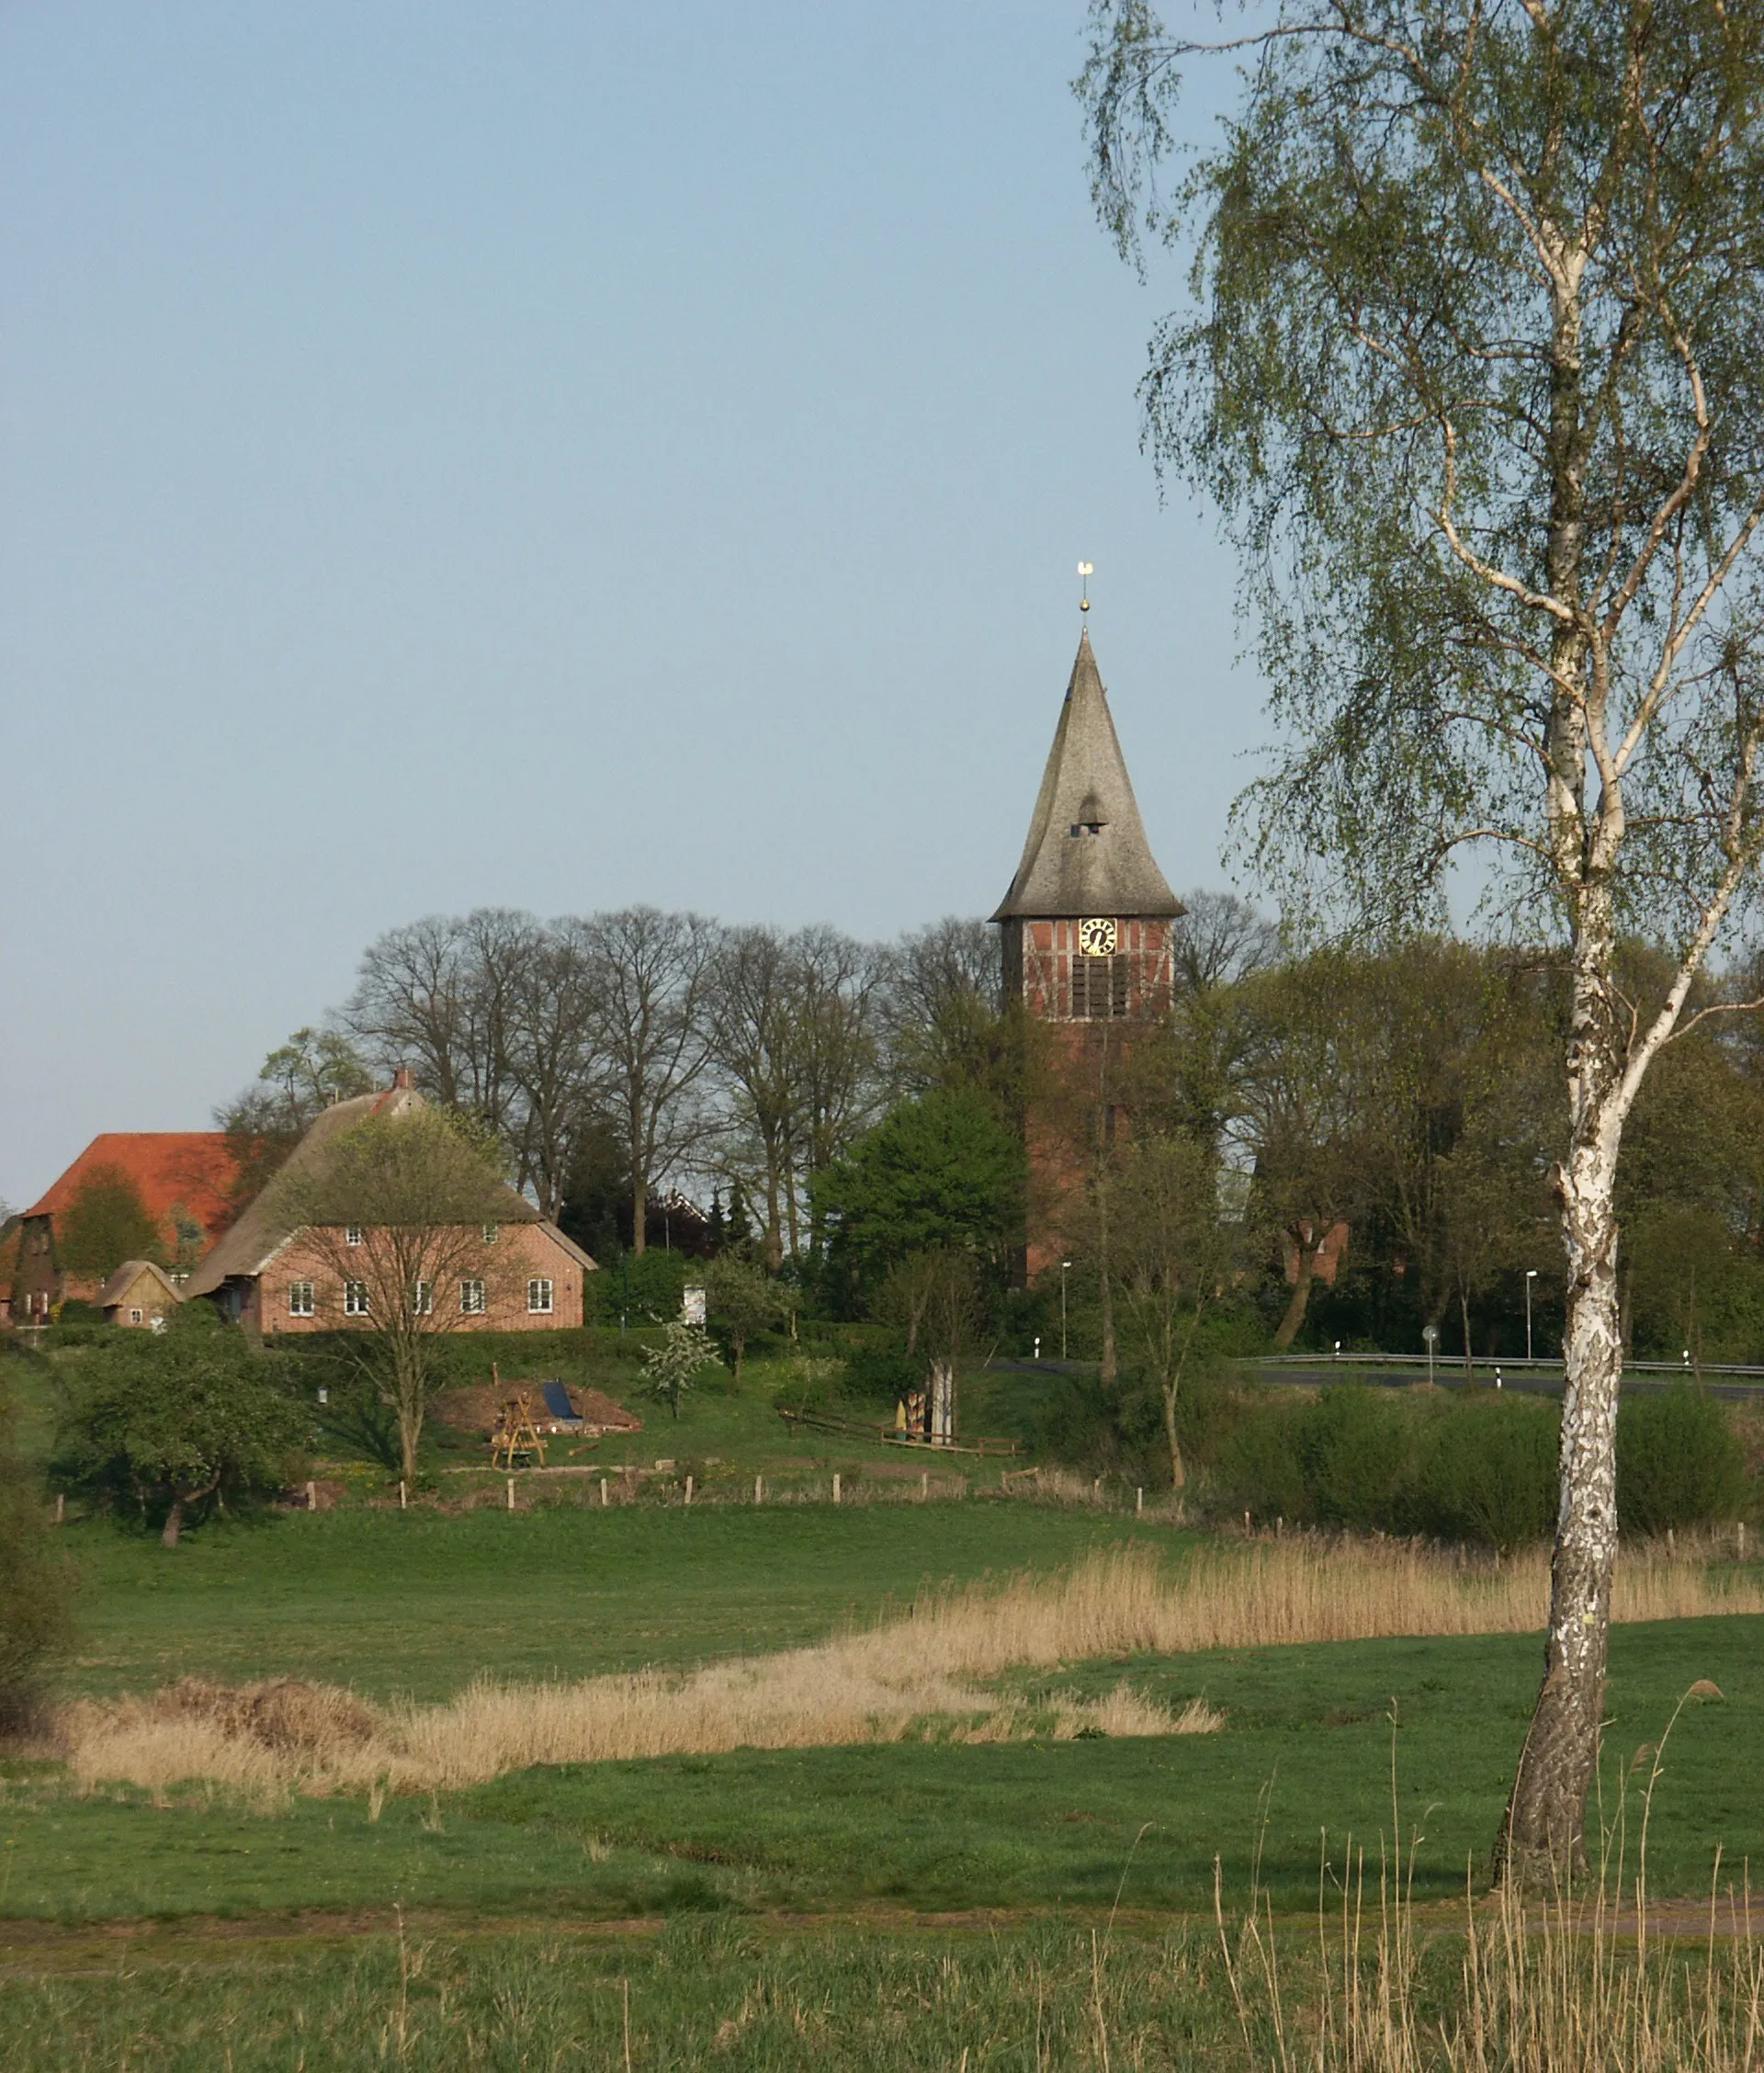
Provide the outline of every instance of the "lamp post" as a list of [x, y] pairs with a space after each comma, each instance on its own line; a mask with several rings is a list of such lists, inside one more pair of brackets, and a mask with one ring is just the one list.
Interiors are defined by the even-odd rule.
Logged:
[[1064, 1362], [1068, 1357], [1067, 1305], [1067, 1276], [1072, 1263], [1070, 1260], [1062, 1260], [1061, 1263], [1061, 1358]]
[[1440, 1336], [1438, 1326], [1430, 1323], [1423, 1329], [1423, 1337], [1427, 1351], [1429, 1385], [1432, 1385], [1434, 1378], [1434, 1365], [1435, 1351]]
[[1529, 1365], [1532, 1359], [1532, 1284], [1537, 1277], [1537, 1270], [1525, 1270], [1526, 1319], [1526, 1358]]

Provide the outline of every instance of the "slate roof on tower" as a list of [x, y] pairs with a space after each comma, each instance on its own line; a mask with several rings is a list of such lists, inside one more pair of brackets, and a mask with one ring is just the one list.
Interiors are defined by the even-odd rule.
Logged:
[[1103, 916], [1174, 917], [1184, 912], [1150, 853], [1086, 629], [1080, 640], [1018, 871], [991, 920], [998, 923], [1015, 918]]

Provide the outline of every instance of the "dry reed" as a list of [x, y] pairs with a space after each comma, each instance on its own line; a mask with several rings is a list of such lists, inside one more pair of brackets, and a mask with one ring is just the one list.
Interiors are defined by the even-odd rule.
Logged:
[[[259, 1795], [289, 1788], [431, 1790], [476, 1783], [526, 1765], [644, 1756], [897, 1740], [918, 1733], [952, 1740], [995, 1740], [1096, 1729], [1114, 1735], [1209, 1732], [1223, 1725], [1218, 1713], [1198, 1702], [1175, 1717], [1124, 1683], [1099, 1700], [1056, 1694], [1035, 1702], [975, 1682], [1114, 1655], [1393, 1636], [1526, 1630], [1541, 1626], [1548, 1584], [1543, 1553], [1498, 1567], [1461, 1568], [1448, 1556], [1408, 1546], [1297, 1540], [1209, 1548], [1170, 1569], [1145, 1546], [1095, 1555], [1066, 1573], [924, 1593], [906, 1616], [806, 1648], [681, 1671], [648, 1670], [566, 1683], [473, 1683], [441, 1705], [369, 1708], [345, 1693], [283, 1682], [235, 1690], [187, 1682], [146, 1698], [78, 1705], [65, 1719], [72, 1772], [84, 1787], [116, 1779], [157, 1789], [196, 1778]], [[1764, 1610], [1764, 1591], [1751, 1577], [1711, 1575], [1697, 1559], [1645, 1550], [1623, 1558], [1612, 1606], [1620, 1621]]]

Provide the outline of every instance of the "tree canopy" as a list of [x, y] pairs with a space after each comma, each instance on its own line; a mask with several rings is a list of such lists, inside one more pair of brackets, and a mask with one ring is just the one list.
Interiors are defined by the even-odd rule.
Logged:
[[58, 1219], [57, 1246], [62, 1265], [72, 1274], [102, 1281], [129, 1259], [144, 1259], [166, 1264], [163, 1236], [134, 1182], [116, 1165], [95, 1166], [83, 1177], [66, 1209]]
[[864, 1277], [875, 1277], [910, 1254], [967, 1248], [988, 1261], [1001, 1261], [1019, 1240], [1025, 1183], [1023, 1145], [986, 1096], [968, 1090], [934, 1088], [898, 1104], [821, 1176], [816, 1186], [816, 1200], [831, 1226], [831, 1252], [851, 1261]]
[[102, 1347], [81, 1353], [58, 1447], [57, 1468], [63, 1479], [162, 1518], [164, 1545], [176, 1546], [188, 1511], [284, 1484], [305, 1430], [300, 1410], [270, 1381], [266, 1362], [236, 1327], [220, 1322], [209, 1304], [192, 1302], [176, 1312], [164, 1333], [123, 1331]]

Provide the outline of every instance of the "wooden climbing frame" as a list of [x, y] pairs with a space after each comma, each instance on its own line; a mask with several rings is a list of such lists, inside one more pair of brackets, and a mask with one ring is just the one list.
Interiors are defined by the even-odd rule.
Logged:
[[525, 1465], [545, 1466], [546, 1444], [537, 1429], [530, 1396], [525, 1391], [503, 1403], [491, 1441], [492, 1467], [515, 1468], [518, 1456], [526, 1456]]

